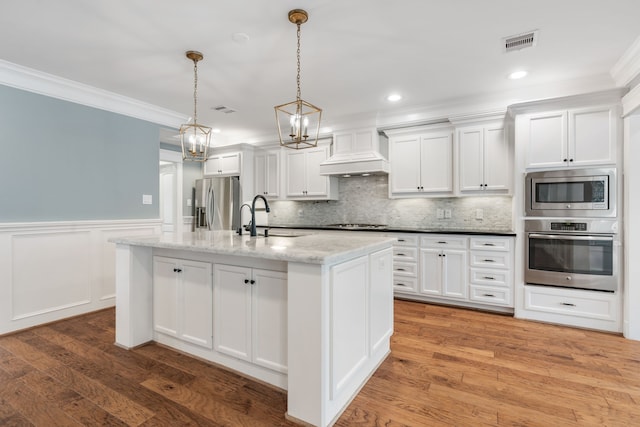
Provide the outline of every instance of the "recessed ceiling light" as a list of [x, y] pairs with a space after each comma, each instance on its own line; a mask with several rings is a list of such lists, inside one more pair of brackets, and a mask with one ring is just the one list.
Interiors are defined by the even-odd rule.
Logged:
[[398, 94], [389, 94], [391, 95], [387, 96], [387, 100], [390, 102], [396, 102], [401, 100], [402, 98], [402, 96]]
[[516, 71], [509, 74], [508, 78], [513, 80], [520, 79], [526, 76], [527, 76], [528, 72], [523, 70], [519, 70], [521, 71]]

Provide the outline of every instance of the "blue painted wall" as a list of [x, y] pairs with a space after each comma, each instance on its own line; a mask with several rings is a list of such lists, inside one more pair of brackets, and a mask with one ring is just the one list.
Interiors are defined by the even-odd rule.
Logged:
[[[0, 222], [135, 219], [159, 218], [159, 125], [149, 122], [9, 87], [0, 85]], [[142, 194], [152, 194], [153, 205], [142, 205]]]

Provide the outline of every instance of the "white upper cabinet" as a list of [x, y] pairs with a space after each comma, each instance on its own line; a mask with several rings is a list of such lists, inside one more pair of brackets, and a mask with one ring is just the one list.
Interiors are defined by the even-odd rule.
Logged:
[[504, 194], [509, 192], [511, 185], [511, 161], [510, 148], [503, 122], [490, 125], [459, 128], [457, 131], [459, 168], [459, 191], [463, 193], [476, 194]]
[[210, 156], [204, 164], [204, 170], [203, 172], [205, 176], [240, 176], [241, 172], [241, 152], [229, 152], [231, 153], [215, 154]]
[[448, 129], [438, 131], [410, 133], [391, 136], [390, 141], [390, 156], [389, 191], [391, 197], [398, 197], [407, 196], [414, 197], [420, 195], [450, 195], [453, 191], [453, 143], [452, 132]]
[[319, 147], [297, 150], [289, 150], [285, 151], [286, 168], [286, 194], [287, 198], [298, 199], [321, 200], [338, 199], [337, 185], [338, 187], [337, 178], [320, 175], [320, 163], [328, 158], [329, 152], [329, 146], [317, 146]]
[[254, 157], [254, 184], [255, 194], [260, 194], [265, 196], [270, 199], [276, 199], [279, 197], [280, 163], [280, 156], [281, 150], [279, 149], [257, 152]]
[[523, 127], [521, 135], [527, 148], [527, 168], [577, 167], [599, 165], [608, 165], [616, 163], [617, 135], [617, 127], [616, 108], [609, 106], [598, 106], [560, 111], [528, 114], [520, 122]]

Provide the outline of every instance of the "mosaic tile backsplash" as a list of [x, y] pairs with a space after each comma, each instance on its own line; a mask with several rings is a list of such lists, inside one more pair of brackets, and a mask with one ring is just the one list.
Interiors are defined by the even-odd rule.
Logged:
[[[268, 215], [268, 224], [276, 226], [310, 226], [342, 223], [381, 224], [391, 227], [400, 227], [435, 230], [441, 229], [445, 230], [512, 231], [512, 198], [507, 196], [393, 199], [388, 199], [388, 176], [339, 178], [339, 201], [276, 201], [270, 202], [271, 211]], [[451, 209], [451, 219], [437, 219], [437, 209]], [[476, 209], [483, 209], [483, 219], [476, 219]]]

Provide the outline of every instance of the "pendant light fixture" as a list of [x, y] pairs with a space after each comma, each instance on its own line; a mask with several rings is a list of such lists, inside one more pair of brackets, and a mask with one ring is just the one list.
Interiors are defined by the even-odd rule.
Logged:
[[317, 146], [322, 110], [315, 106], [301, 99], [300, 79], [300, 44], [301, 24], [305, 23], [308, 19], [308, 15], [306, 11], [299, 9], [293, 9], [288, 14], [289, 21], [297, 26], [297, 85], [296, 100], [282, 105], [275, 106], [276, 119], [281, 146], [296, 149], [309, 148]]
[[197, 82], [198, 84], [197, 65], [198, 61], [203, 59], [202, 53], [195, 51], [186, 51], [186, 57], [194, 62], [194, 107], [193, 122], [181, 125], [180, 130], [180, 134], [183, 160], [190, 161], [196, 161], [203, 162], [207, 160], [207, 152], [209, 147], [211, 135], [211, 128], [197, 123]]

